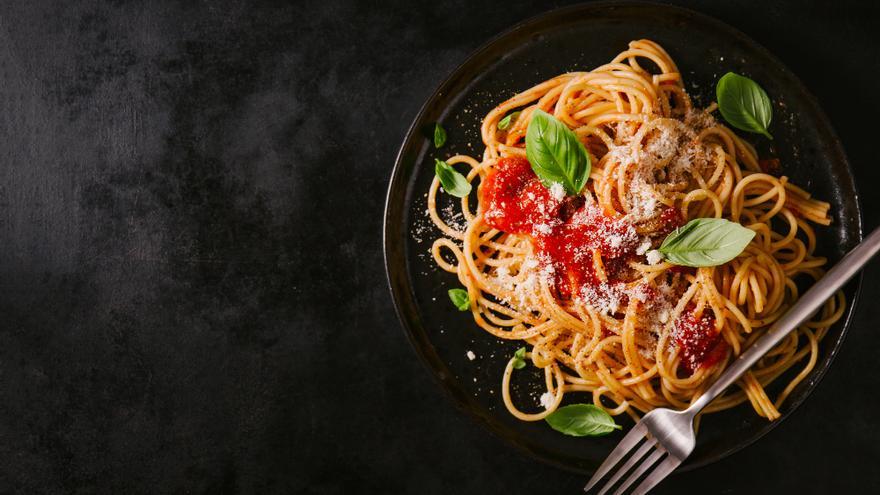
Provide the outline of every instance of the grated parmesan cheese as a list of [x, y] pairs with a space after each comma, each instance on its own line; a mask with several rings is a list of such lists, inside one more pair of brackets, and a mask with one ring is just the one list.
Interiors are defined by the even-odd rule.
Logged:
[[544, 410], [549, 410], [552, 406], [555, 400], [555, 395], [550, 392], [544, 392], [540, 397], [540, 404], [546, 409]]
[[540, 296], [540, 281], [545, 278], [544, 270], [538, 271], [539, 261], [532, 256], [528, 256], [520, 266], [513, 265], [512, 267], [502, 266], [496, 268], [490, 280], [499, 286], [505, 291], [512, 294], [504, 298], [501, 302], [515, 309], [526, 311], [532, 311], [539, 306]]
[[533, 226], [533, 230], [539, 234], [548, 235], [552, 232], [552, 227], [548, 224], [537, 224]]
[[625, 289], [625, 284], [621, 283], [610, 284], [603, 282], [594, 286], [586, 285], [581, 291], [581, 298], [588, 304], [597, 310], [605, 314], [612, 315], [616, 313], [621, 306], [625, 298], [629, 297]]
[[648, 285], [643, 283], [634, 288], [630, 293], [630, 297], [643, 303], [647, 302], [649, 294]]
[[669, 320], [669, 310], [665, 309], [663, 309], [658, 312], [658, 320], [659, 322], [664, 324], [668, 322]]
[[560, 202], [564, 200], [565, 196], [565, 189], [561, 183], [555, 182], [549, 189], [550, 194], [555, 200]]
[[464, 217], [462, 212], [456, 208], [452, 203], [440, 210], [442, 220], [451, 228], [459, 232], [464, 232], [467, 227], [467, 222]]
[[468, 359], [472, 361], [476, 358], [476, 356], [474, 352], [470, 350], [468, 350], [466, 354]]
[[622, 236], [615, 234], [613, 234], [608, 236], [608, 240], [609, 244], [612, 248], [620, 248], [623, 243], [623, 239], [624, 240]]
[[657, 250], [652, 250], [647, 252], [646, 256], [648, 264], [653, 265], [660, 263], [663, 259], [663, 255]]

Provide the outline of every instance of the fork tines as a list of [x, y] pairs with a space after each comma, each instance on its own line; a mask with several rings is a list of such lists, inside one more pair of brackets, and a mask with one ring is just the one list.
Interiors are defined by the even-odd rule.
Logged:
[[[645, 425], [639, 422], [621, 441], [599, 468], [586, 486], [584, 490], [589, 492], [617, 466], [620, 465], [598, 492], [598, 495], [609, 493], [616, 487], [615, 495], [624, 493], [638, 481], [643, 478], [645, 479], [633, 490], [632, 494], [644, 494], [663, 479], [680, 464], [681, 460], [670, 454], [648, 433]], [[625, 479], [621, 484], [620, 479]]]

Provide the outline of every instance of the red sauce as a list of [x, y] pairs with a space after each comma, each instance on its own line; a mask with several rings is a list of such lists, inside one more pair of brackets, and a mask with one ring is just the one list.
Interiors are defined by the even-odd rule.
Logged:
[[675, 229], [684, 225], [685, 224], [685, 220], [679, 211], [674, 208], [664, 206], [659, 217], [660, 225], [657, 231], [652, 235], [658, 238], [664, 238]]
[[649, 307], [655, 303], [658, 299], [660, 295], [657, 289], [649, 285], [644, 285], [641, 289], [644, 295], [644, 300], [640, 302], [640, 306], [644, 308]]
[[522, 158], [503, 158], [484, 180], [480, 189], [480, 199], [485, 208], [484, 219], [489, 226], [505, 232], [531, 236], [539, 259], [544, 265], [553, 267], [557, 296], [569, 299], [575, 291], [600, 285], [593, 264], [593, 251], [597, 250], [601, 255], [609, 285], [618, 282], [613, 275], [625, 266], [626, 259], [634, 253], [639, 240], [631, 225], [607, 216], [596, 206], [554, 198], [533, 172], [528, 161]]
[[480, 201], [486, 207], [484, 217], [489, 226], [505, 232], [515, 234], [531, 234], [534, 225], [546, 224], [556, 217], [561, 203], [555, 200], [533, 172], [528, 161], [521, 158], [503, 158], [483, 182], [480, 191]]
[[698, 320], [691, 306], [678, 317], [675, 323], [675, 342], [679, 349], [681, 359], [680, 364], [688, 373], [692, 373], [701, 367], [713, 365], [723, 357], [726, 349], [726, 344], [715, 328], [715, 316], [710, 310], [705, 310]]

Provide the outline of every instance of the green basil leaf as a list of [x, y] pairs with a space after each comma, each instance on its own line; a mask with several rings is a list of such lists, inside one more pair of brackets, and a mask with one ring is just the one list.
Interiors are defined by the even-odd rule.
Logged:
[[459, 311], [466, 311], [470, 309], [470, 301], [468, 293], [465, 289], [458, 288], [448, 290], [448, 295], [450, 299]]
[[516, 369], [523, 369], [526, 365], [525, 358], [526, 348], [522, 347], [515, 352], [514, 357], [513, 367]]
[[522, 111], [514, 111], [498, 122], [497, 128], [500, 130], [505, 130], [509, 128], [518, 118]]
[[742, 252], [754, 237], [755, 232], [736, 223], [724, 219], [714, 218], [698, 218], [691, 221], [669, 234], [660, 246], [659, 250], [667, 260], [677, 265], [693, 267], [705, 267], [721, 265], [733, 259]]
[[439, 123], [435, 123], [434, 132], [433, 138], [435, 147], [438, 148], [442, 147], [446, 143], [447, 135], [445, 130]]
[[472, 189], [471, 185], [463, 175], [458, 172], [450, 165], [444, 161], [435, 158], [435, 174], [439, 179], [444, 191], [454, 196], [462, 198], [468, 195]]
[[567, 435], [580, 437], [587, 436], [602, 436], [622, 427], [616, 424], [613, 418], [604, 410], [592, 404], [575, 404], [559, 408], [544, 419], [555, 430]]
[[544, 111], [538, 109], [532, 114], [526, 135], [526, 154], [533, 170], [545, 186], [549, 188], [554, 183], [561, 183], [569, 195], [579, 194], [588, 180], [591, 168], [590, 158], [584, 147], [575, 134], [563, 123]]
[[754, 81], [746, 77], [729, 72], [718, 81], [716, 88], [716, 95], [720, 111], [725, 120], [732, 126], [744, 131], [762, 134], [768, 138], [773, 139], [768, 130], [772, 117], [772, 106], [769, 98], [765, 91]]

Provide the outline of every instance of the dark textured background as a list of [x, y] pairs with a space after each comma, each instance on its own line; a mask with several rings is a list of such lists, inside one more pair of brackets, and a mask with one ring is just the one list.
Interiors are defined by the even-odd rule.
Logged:
[[[381, 262], [381, 217], [386, 185], [396, 150], [411, 119], [442, 77], [486, 39], [522, 19], [550, 8], [520, 0], [504, 2], [314, 2], [283, 4], [225, 1], [132, 3], [117, 1], [54, 2], [34, 0], [0, 4], [0, 351], [0, 493], [578, 493], [585, 479], [525, 459], [448, 404], [411, 350], [392, 312]], [[870, 492], [880, 490], [878, 411], [877, 337], [880, 263], [869, 268], [856, 321], [835, 364], [810, 399], [790, 419], [757, 444], [715, 465], [670, 479], [661, 493]], [[880, 223], [880, 196], [870, 190], [880, 177], [876, 155], [876, 81], [880, 79], [880, 45], [876, 41], [877, 12], [847, 1], [821, 7], [760, 1], [681, 2], [737, 26], [776, 54], [817, 94], [848, 151], [862, 190], [867, 229]]]

